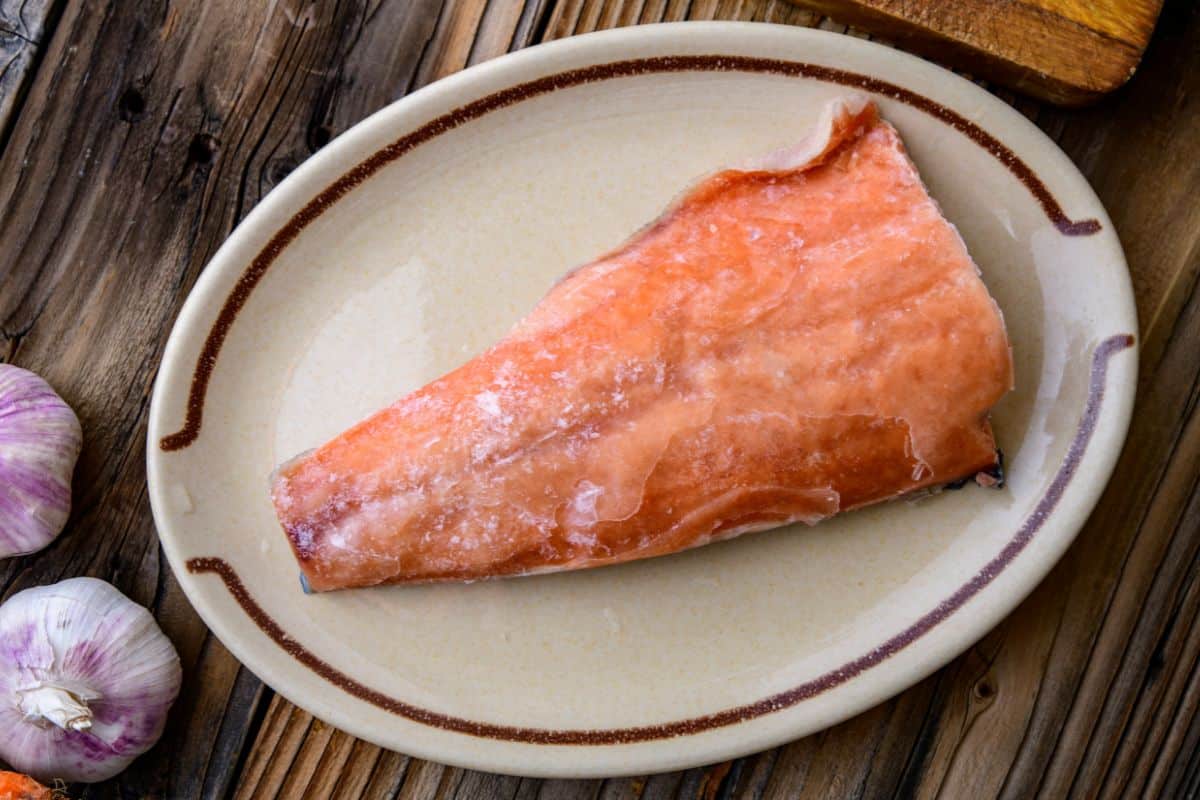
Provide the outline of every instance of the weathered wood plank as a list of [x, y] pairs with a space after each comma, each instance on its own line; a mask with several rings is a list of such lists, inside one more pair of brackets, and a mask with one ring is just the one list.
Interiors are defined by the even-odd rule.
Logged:
[[37, 44], [28, 40], [17, 34], [0, 27], [0, 149], [7, 138], [8, 123], [25, 88], [34, 60]]
[[277, 797], [282, 786], [291, 773], [292, 765], [305, 742], [305, 736], [314, 723], [312, 717], [276, 696], [271, 703], [265, 719], [259, 731], [257, 746], [250, 755], [234, 795], [237, 800], [245, 798], [270, 798]]
[[[521, 3], [488, 3], [480, 20], [467, 61], [467, 65], [473, 65], [507, 52], [513, 45], [517, 30], [528, 8]], [[531, 3], [528, 9], [534, 9]]]
[[311, 737], [312, 740], [321, 742], [321, 748], [310, 747], [310, 739], [306, 738], [301, 756], [306, 764], [312, 764], [311, 768], [306, 766], [305, 771], [307, 775], [304, 785], [294, 784], [292, 796], [333, 797], [342, 787], [344, 782], [354, 782], [356, 776], [345, 773], [354, 751], [357, 740], [343, 731], [326, 727], [329, 734], [325, 737]]
[[14, 120], [28, 88], [46, 41], [52, 33], [56, 19], [61, 12], [62, 0], [0, 0], [0, 154], [4, 149]]
[[401, 754], [385, 751], [380, 751], [379, 756], [366, 787], [362, 794], [363, 800], [391, 800], [396, 797], [404, 778], [409, 765], [417, 762]]
[[[1118, 681], [1132, 683], [1138, 697], [1123, 716], [1124, 735], [1110, 742], [1113, 751], [1107, 769], [1104, 795], [1111, 797], [1133, 794], [1153, 796], [1162, 790], [1150, 791], [1148, 784], [1164, 753], [1178, 753], [1179, 744], [1172, 734], [1182, 736], [1195, 712], [1194, 700], [1190, 703], [1183, 697], [1200, 657], [1200, 625], [1195, 624], [1200, 608], [1200, 585], [1194, 573], [1199, 537], [1176, 534], [1163, 561], [1163, 567], [1187, 566], [1186, 574], [1172, 575], [1175, 569], [1164, 569], [1156, 577], [1145, 605], [1147, 609], [1169, 609], [1169, 616], [1153, 621], [1162, 624], [1140, 625], [1128, 647], [1129, 654], [1147, 654], [1145, 665], [1123, 665]], [[1192, 498], [1181, 525], [1195, 529], [1200, 523], [1200, 493], [1193, 489]]]
[[488, 0], [448, 0], [442, 8], [434, 35], [422, 57], [421, 65], [418, 71], [417, 86], [422, 86], [460, 70], [467, 65]]
[[340, 800], [355, 800], [369, 795], [368, 786], [380, 763], [383, 751], [371, 744], [346, 735], [351, 742], [349, 755], [337, 773], [331, 776], [332, 784], [330, 791], [323, 795]]

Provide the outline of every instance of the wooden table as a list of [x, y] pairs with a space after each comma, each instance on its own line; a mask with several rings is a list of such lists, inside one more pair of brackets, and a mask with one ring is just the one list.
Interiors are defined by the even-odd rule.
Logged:
[[166, 335], [191, 285], [216, 248], [261, 197], [310, 154], [367, 114], [430, 81], [509, 50], [597, 28], [668, 19], [738, 18], [843, 29], [775, 0], [529, 0], [277, 0], [0, 0], [0, 358], [43, 373], [80, 412], [87, 440], [75, 482], [75, 510], [67, 533], [43, 553], [0, 563], [3, 593], [80, 574], [104, 577], [153, 610], [183, 656], [186, 682], [163, 742], [117, 779], [73, 793], [88, 797], [588, 798], [1011, 797], [1177, 796], [1200, 789], [1200, 490], [1200, 292], [1200, 10], [1188, 0], [1169, 2], [1142, 68], [1127, 88], [1090, 110], [1061, 111], [1005, 96], [1060, 144], [1090, 179], [1110, 211], [1129, 257], [1141, 319], [1142, 377], [1130, 439], [1111, 485], [1074, 547], [1030, 598], [990, 635], [944, 669], [901, 695], [835, 728], [770, 752], [682, 773], [603, 781], [541, 781], [474, 773], [408, 758], [350, 738], [281, 700], [234, 660], [196, 616], [161, 558], [144, 486], [147, 402]]

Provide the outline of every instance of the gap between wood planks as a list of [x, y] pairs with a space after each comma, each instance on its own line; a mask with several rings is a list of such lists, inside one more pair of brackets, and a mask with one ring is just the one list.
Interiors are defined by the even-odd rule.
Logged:
[[15, 8], [0, 4], [0, 157], [2, 157], [14, 123], [21, 111], [30, 86], [42, 63], [45, 49], [43, 45], [53, 34], [66, 0], [27, 0]]

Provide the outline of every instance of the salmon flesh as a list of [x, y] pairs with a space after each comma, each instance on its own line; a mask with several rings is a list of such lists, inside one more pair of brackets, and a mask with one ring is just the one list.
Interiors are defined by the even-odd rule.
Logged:
[[961, 238], [929, 196], [896, 131], [867, 99], [853, 96], [832, 103], [813, 132], [796, 147], [701, 180], [652, 224], [615, 251], [566, 275], [509, 335], [474, 359], [368, 418], [318, 449], [284, 464], [272, 478], [271, 500], [309, 586], [318, 591], [385, 583], [463, 580], [592, 567], [667, 554], [748, 532], [799, 522], [811, 524], [834, 514], [989, 471], [998, 459], [988, 411], [1013, 386], [1011, 355], [1003, 320]]

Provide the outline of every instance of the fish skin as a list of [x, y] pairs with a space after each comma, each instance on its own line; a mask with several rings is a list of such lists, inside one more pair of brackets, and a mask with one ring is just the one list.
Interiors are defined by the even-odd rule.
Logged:
[[670, 553], [747, 532], [800, 521], [811, 524], [834, 514], [973, 475], [994, 466], [997, 451], [987, 414], [1013, 384], [1011, 353], [1003, 321], [959, 235], [926, 191], [897, 134], [866, 98], [852, 96], [832, 103], [812, 133], [793, 148], [699, 181], [662, 216], [617, 250], [567, 274], [503, 340], [464, 365], [371, 416], [323, 446], [286, 463], [272, 477], [271, 499], [308, 584], [317, 591], [385, 583], [467, 580], [607, 565]]

